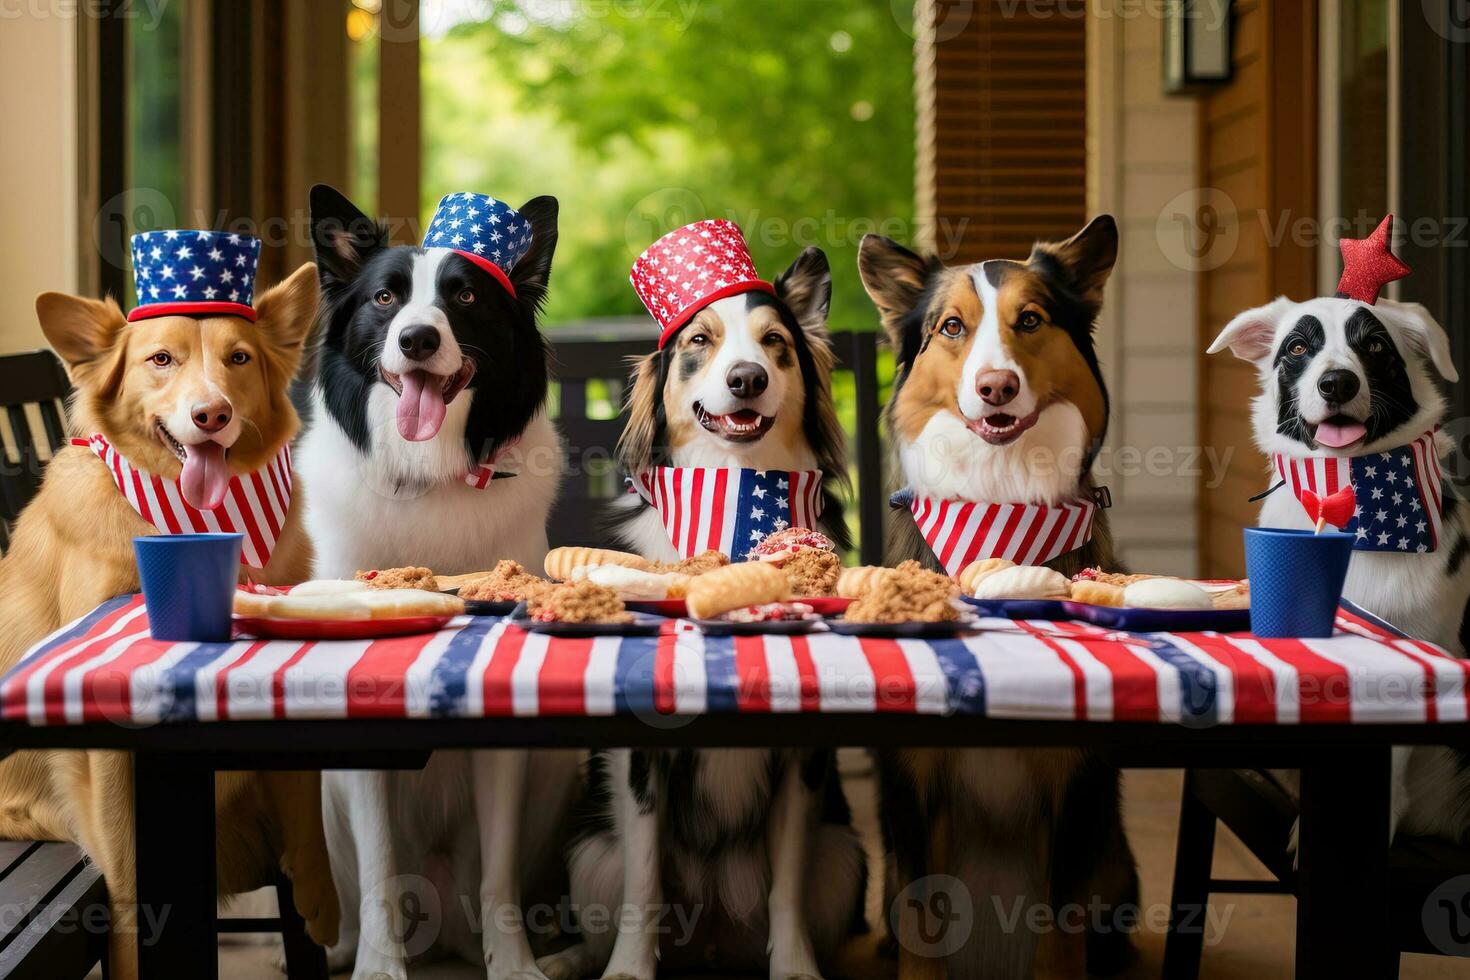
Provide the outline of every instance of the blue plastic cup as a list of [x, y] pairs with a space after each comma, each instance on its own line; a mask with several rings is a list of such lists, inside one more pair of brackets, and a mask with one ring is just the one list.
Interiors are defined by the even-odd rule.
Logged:
[[151, 632], [154, 639], [170, 641], [225, 642], [231, 639], [233, 601], [240, 569], [243, 534], [216, 533], [135, 537], [133, 541]]
[[1249, 528], [1244, 530], [1246, 561], [1250, 583], [1252, 632], [1261, 637], [1323, 638], [1332, 636], [1355, 537], [1338, 531], [1316, 534], [1308, 530]]

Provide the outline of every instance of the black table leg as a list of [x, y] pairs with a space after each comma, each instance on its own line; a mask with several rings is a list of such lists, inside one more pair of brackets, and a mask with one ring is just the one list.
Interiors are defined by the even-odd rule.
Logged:
[[1399, 956], [1395, 941], [1387, 928], [1387, 877], [1390, 782], [1390, 747], [1346, 751], [1336, 756], [1314, 755], [1301, 770], [1296, 966], [1297, 980], [1397, 977]]
[[1197, 796], [1194, 790], [1195, 770], [1189, 769], [1185, 774], [1176, 850], [1170, 922], [1165, 948], [1162, 974], [1165, 980], [1196, 980], [1199, 974], [1205, 938], [1217, 823], [1217, 817]]
[[135, 810], [140, 976], [147, 978], [189, 978], [193, 980], [218, 980], [214, 771], [201, 765], [198, 756], [138, 752], [135, 756]]

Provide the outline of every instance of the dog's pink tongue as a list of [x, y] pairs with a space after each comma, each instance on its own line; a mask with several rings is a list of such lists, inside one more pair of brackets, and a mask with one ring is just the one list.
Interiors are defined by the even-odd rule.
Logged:
[[433, 438], [438, 432], [445, 418], [446, 410], [442, 389], [442, 378], [423, 371], [414, 371], [401, 375], [402, 389], [397, 408], [397, 424], [400, 435], [408, 441], [425, 441]]
[[1354, 422], [1343, 425], [1326, 422], [1322, 422], [1317, 428], [1315, 438], [1318, 443], [1329, 448], [1343, 448], [1363, 438], [1366, 434], [1366, 428], [1362, 423]]
[[215, 509], [222, 504], [228, 489], [230, 478], [226, 463], [226, 452], [224, 448], [211, 440], [188, 448], [180, 483], [184, 498], [193, 508], [206, 511]]

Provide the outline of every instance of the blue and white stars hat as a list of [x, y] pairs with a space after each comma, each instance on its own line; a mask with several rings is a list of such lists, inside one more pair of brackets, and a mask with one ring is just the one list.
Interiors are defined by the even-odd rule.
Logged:
[[529, 249], [533, 240], [533, 230], [530, 220], [508, 205], [490, 196], [471, 192], [444, 195], [424, 235], [424, 249], [441, 248], [456, 252], [483, 268], [515, 297], [516, 291], [508, 276]]
[[129, 322], [170, 315], [234, 315], [254, 322], [253, 292], [261, 242], [251, 235], [197, 230], [169, 230], [140, 233], [131, 237], [132, 255], [137, 305], [128, 315]]

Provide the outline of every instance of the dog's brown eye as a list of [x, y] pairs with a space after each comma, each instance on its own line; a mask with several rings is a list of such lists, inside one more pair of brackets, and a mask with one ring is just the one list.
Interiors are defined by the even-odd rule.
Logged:
[[461, 304], [469, 305], [475, 302], [476, 295], [472, 289], [467, 288], [460, 291], [457, 298]]
[[157, 367], [167, 367], [173, 363], [172, 355], [164, 351], [160, 351], [150, 357], [150, 362]]
[[1290, 346], [1288, 351], [1291, 356], [1296, 357], [1303, 356], [1307, 351], [1307, 347], [1303, 342], [1297, 341]]
[[709, 340], [708, 336], [702, 333], [696, 333], [690, 337], [689, 342], [691, 346], [698, 347], [708, 346]]
[[1385, 348], [1384, 342], [1376, 339], [1369, 342], [1367, 346], [1368, 352], [1372, 354], [1379, 354], [1383, 352]]
[[962, 337], [965, 333], [966, 328], [962, 320], [957, 317], [950, 317], [943, 322], [940, 327], [941, 334], [949, 338], [953, 339]]
[[231, 356], [231, 363], [238, 366], [248, 364], [251, 358], [249, 354], [242, 350], [236, 350]]
[[1034, 311], [1027, 310], [1022, 312], [1018, 320], [1018, 328], [1027, 332], [1031, 332], [1039, 329], [1042, 324], [1042, 320], [1040, 315]]
[[768, 345], [779, 345], [785, 343], [785, 338], [779, 333], [774, 331], [767, 334], [763, 340], [763, 344]]
[[384, 289], [379, 291], [374, 295], [374, 300], [377, 305], [384, 307], [391, 305], [394, 301], [394, 297], [391, 291]]

